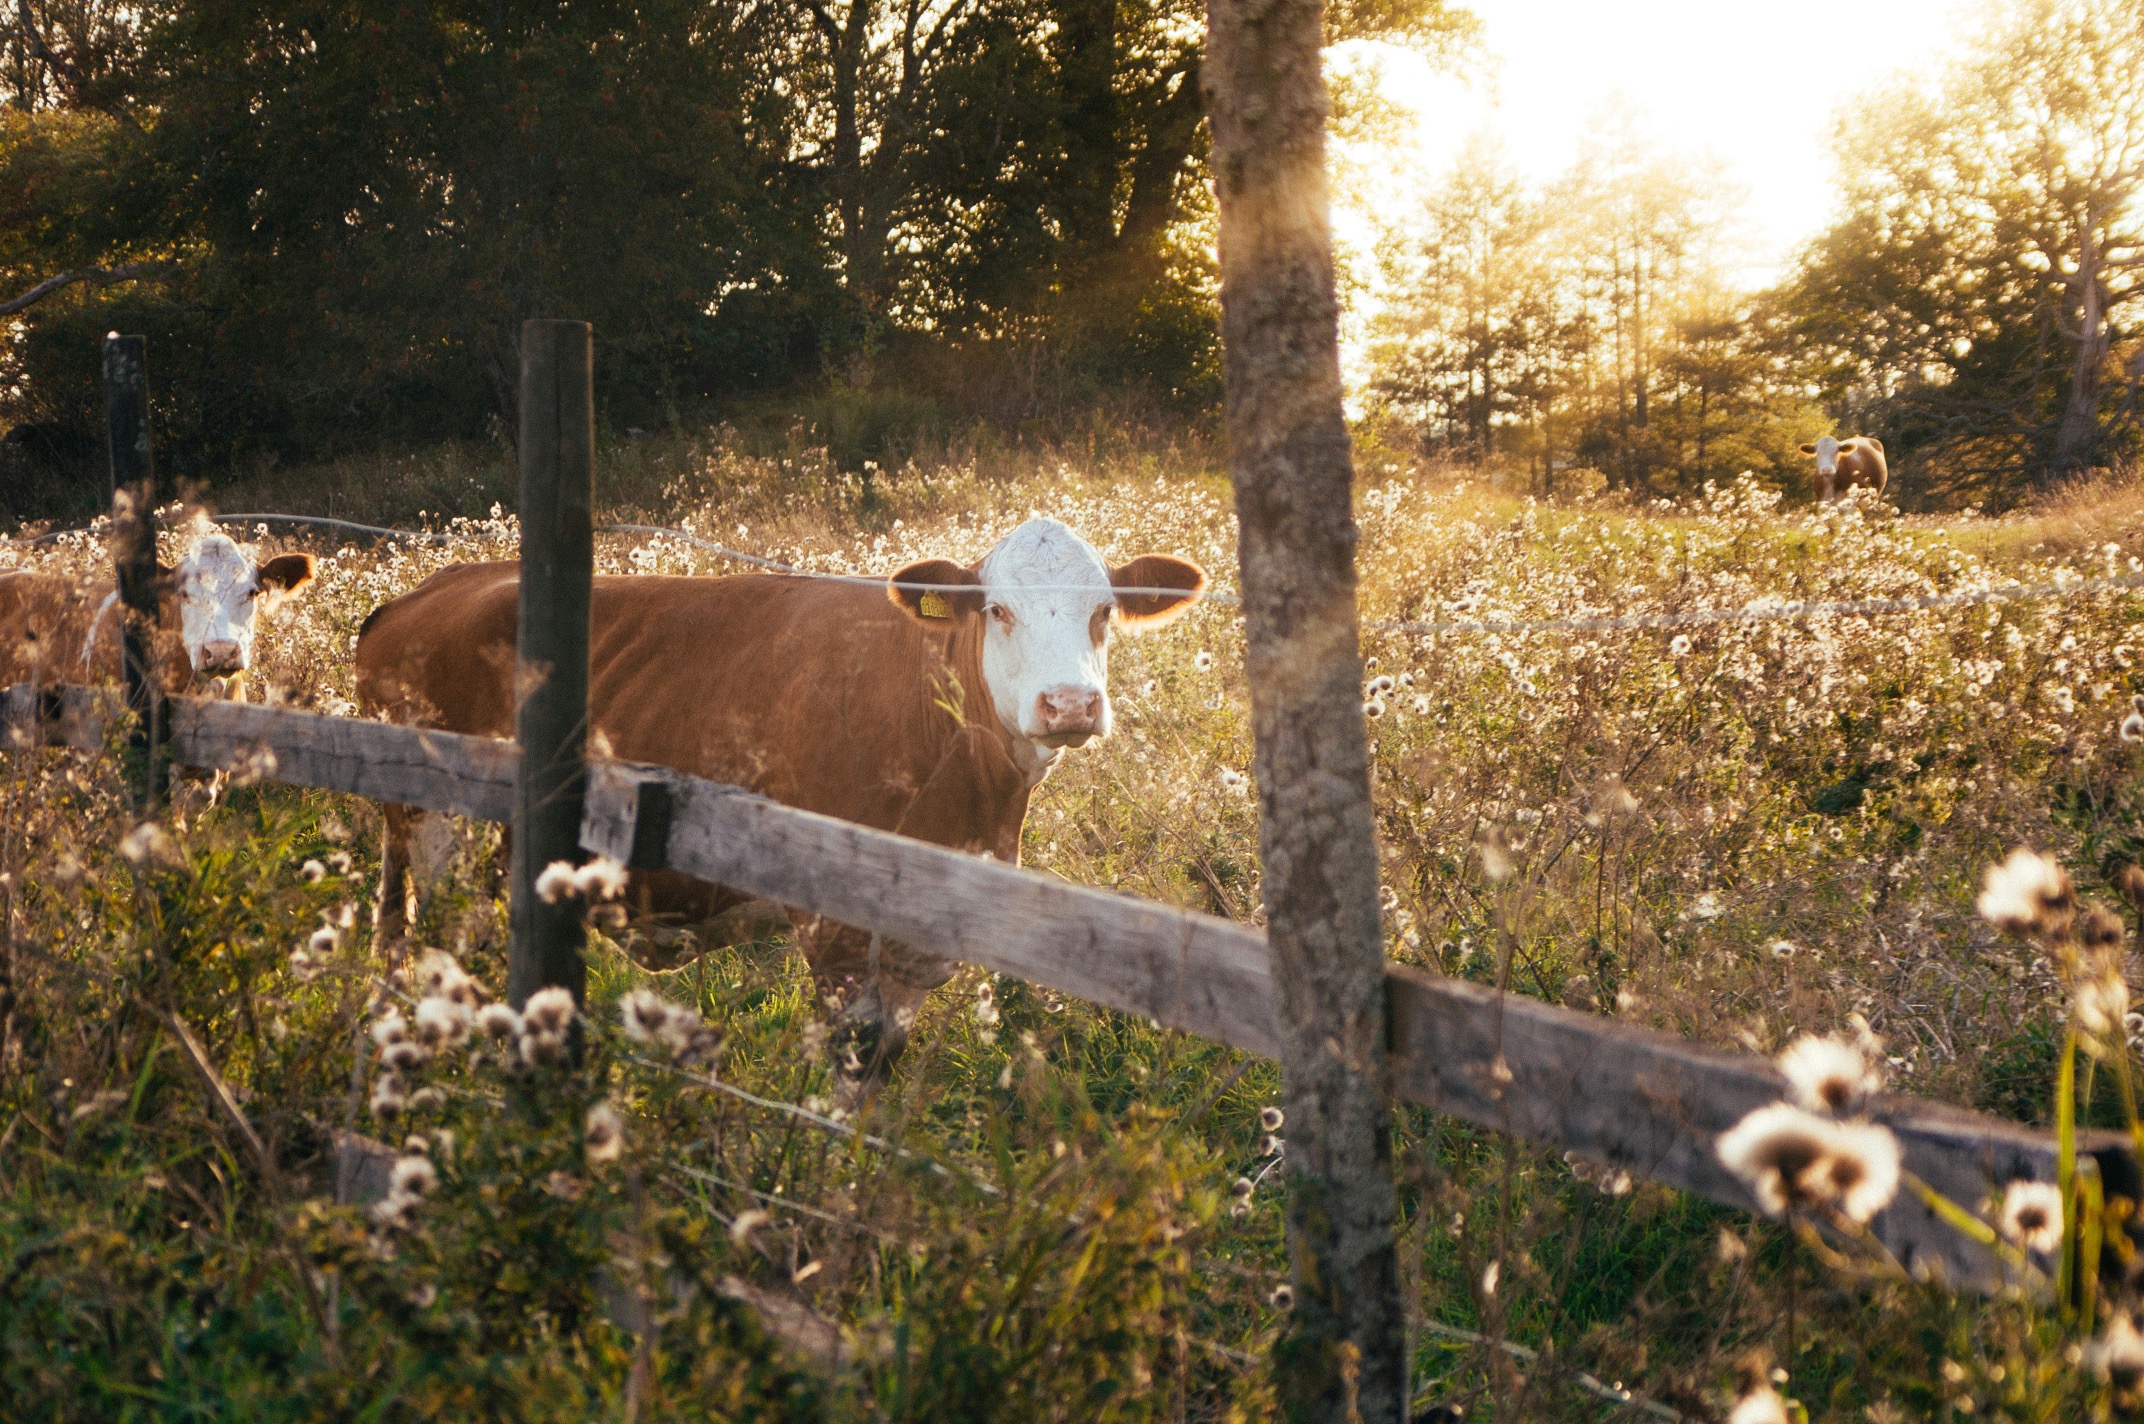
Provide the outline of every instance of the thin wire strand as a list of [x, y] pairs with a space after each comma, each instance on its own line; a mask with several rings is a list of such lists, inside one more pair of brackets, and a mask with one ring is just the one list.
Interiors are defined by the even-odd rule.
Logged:
[[[1582, 1390], [1604, 1400], [1637, 1409], [1667, 1421], [1682, 1421], [1685, 1417], [1679, 1411], [1628, 1390], [1607, 1384], [1588, 1372], [1574, 1371], [1570, 1376], [1572, 1383]], [[1508, 1340], [1493, 1340], [1483, 1334], [1428, 1319], [1414, 1321], [1418, 1328], [1449, 1339], [1478, 1346], [1496, 1348], [1515, 1359], [1528, 1363], [1537, 1362], [1540, 1353], [1530, 1347]], [[1413, 1401], [1417, 1407], [1433, 1402], [1427, 1394]]]
[[212, 522], [219, 525], [270, 524], [309, 525], [338, 528], [383, 537], [412, 539], [437, 544], [450, 544], [451, 536], [431, 531], [416, 531], [385, 527], [326, 517], [264, 513], [246, 513], [210, 517]]
[[[719, 556], [781, 574], [876, 588], [890, 587], [919, 592], [946, 592], [946, 585], [898, 581], [883, 577], [820, 572], [737, 550], [677, 528], [639, 524], [608, 524], [597, 526], [597, 532], [638, 534], [674, 538]], [[1113, 587], [1111, 591], [1118, 595], [1182, 597], [1187, 590], [1167, 587]], [[1098, 591], [1093, 583], [1074, 584], [1028, 584], [1021, 587], [1039, 591]], [[1240, 601], [1233, 595], [1209, 591], [1201, 595], [1202, 602], [1232, 607], [1240, 607]]]
[[829, 1131], [859, 1140], [876, 1149], [897, 1157], [921, 1163], [943, 1177], [960, 1176], [988, 1196], [1002, 1195], [995, 1186], [927, 1155], [904, 1147], [802, 1106], [764, 1097], [714, 1077], [635, 1055], [627, 1055], [628, 1060], [640, 1066], [664, 1072], [718, 1091], [765, 1110], [787, 1115]]
[[1472, 620], [1436, 622], [1369, 622], [1364, 627], [1411, 634], [1615, 631], [1643, 630], [1712, 625], [1731, 622], [1787, 621], [1834, 616], [1866, 616], [2144, 588], [2144, 574], [2033, 585], [2013, 585], [1958, 593], [1835, 601], [1788, 601], [1759, 603], [1735, 609], [1704, 609], [1672, 613], [1609, 616], [1591, 619], [1520, 620]]
[[[1799, 621], [1827, 617], [1870, 617], [1967, 606], [2144, 590], [2144, 574], [2031, 585], [2014, 585], [1957, 593], [1829, 601], [1767, 601], [1736, 608], [1716, 608], [1652, 614], [1608, 615], [1593, 618], [1436, 620], [1432, 621], [1364, 620], [1363, 631], [1419, 636], [1659, 630], [1747, 622]], [[918, 592], [944, 591], [941, 585], [892, 581], [886, 578], [815, 571], [724, 545], [679, 528], [633, 523], [596, 525], [596, 532], [671, 538], [724, 558], [779, 574], [878, 588], [895, 587]], [[337, 528], [383, 537], [415, 539], [441, 545], [454, 542], [448, 534], [376, 526], [321, 516], [249, 513], [213, 517], [218, 525], [265, 523]], [[94, 528], [86, 525], [7, 542], [33, 546]], [[1241, 609], [1240, 597], [1211, 589], [1200, 597], [1204, 604]], [[1181, 597], [1183, 589], [1158, 587], [1114, 589], [1117, 594]], [[1036, 589], [1085, 590], [1089, 585], [1035, 585]]]

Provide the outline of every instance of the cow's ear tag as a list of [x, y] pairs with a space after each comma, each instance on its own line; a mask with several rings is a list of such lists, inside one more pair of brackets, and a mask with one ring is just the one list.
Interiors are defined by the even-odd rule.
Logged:
[[933, 619], [948, 619], [952, 617], [951, 605], [943, 594], [932, 591], [926, 591], [919, 596], [918, 609], [922, 617]]

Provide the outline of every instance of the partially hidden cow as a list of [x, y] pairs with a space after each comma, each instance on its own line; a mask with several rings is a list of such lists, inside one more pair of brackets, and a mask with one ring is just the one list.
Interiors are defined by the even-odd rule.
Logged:
[[[315, 577], [315, 560], [309, 553], [283, 554], [259, 563], [230, 537], [217, 532], [195, 540], [175, 566], [160, 568], [156, 582], [158, 612], [151, 657], [164, 691], [173, 695], [209, 685], [225, 696], [242, 698], [262, 611], [305, 588]], [[116, 681], [120, 675], [122, 614], [115, 583], [84, 584], [62, 576], [32, 571], [0, 573], [0, 685], [28, 682], [41, 686]]]
[[[605, 576], [594, 579], [590, 671], [591, 732], [611, 754], [741, 786], [788, 805], [1014, 863], [1030, 796], [1066, 750], [1108, 735], [1113, 718], [1106, 679], [1111, 626], [1156, 627], [1184, 612], [1206, 589], [1205, 571], [1183, 558], [1148, 554], [1113, 568], [1065, 524], [1039, 517], [1023, 524], [972, 566], [938, 558], [910, 564], [879, 584], [760, 573], [727, 577]], [[374, 612], [362, 628], [356, 655], [358, 697], [367, 714], [469, 734], [511, 737], [518, 584], [515, 563], [450, 566]], [[884, 1078], [925, 995], [954, 972], [948, 961], [799, 913], [792, 917], [822, 999], [835, 1013], [845, 1089], [861, 1092]], [[637, 911], [697, 923], [745, 898], [671, 872], [634, 874], [626, 896]], [[379, 936], [384, 944], [406, 933], [413, 810], [388, 807]]]
[[1882, 442], [1872, 437], [1855, 436], [1843, 441], [1827, 436], [1815, 442], [1800, 445], [1800, 452], [1816, 456], [1815, 491], [1819, 502], [1832, 502], [1852, 488], [1865, 488], [1880, 495], [1887, 485], [1888, 475], [1887, 463]]

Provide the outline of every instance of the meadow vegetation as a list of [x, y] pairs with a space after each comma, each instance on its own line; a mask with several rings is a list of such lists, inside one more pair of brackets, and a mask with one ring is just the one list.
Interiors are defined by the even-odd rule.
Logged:
[[[837, 1108], [806, 973], [763, 925], [680, 938], [598, 915], [580, 1059], [502, 1016], [505, 919], [494, 828], [443, 822], [422, 847], [421, 957], [392, 961], [370, 939], [378, 812], [362, 801], [272, 785], [184, 786], [156, 831], [141, 831], [110, 759], [14, 750], [0, 762], [0, 890], [8, 922], [0, 1046], [0, 1390], [16, 1418], [1263, 1419], [1272, 1409], [1261, 1358], [1288, 1306], [1274, 1065], [972, 969], [934, 996], [890, 1088], [852, 1120]], [[1746, 480], [1682, 501], [1520, 499], [1366, 446], [1359, 506], [1375, 791], [1392, 958], [1712, 1042], [1774, 1052], [1813, 1031], [1875, 1043], [1892, 1086], [2052, 1125], [2072, 989], [2061, 958], [2014, 943], [1974, 914], [1985, 868], [2022, 844], [2056, 857], [2085, 898], [2133, 916], [2115, 883], [2144, 853], [2130, 697], [2138, 691], [2144, 601], [2118, 588], [1915, 611], [1639, 630], [1400, 631], [1383, 624], [1592, 619], [1804, 599], [1898, 598], [2135, 577], [2144, 502], [2125, 484], [2004, 516], [1903, 517], [1872, 500], [1801, 508]], [[2095, 1326], [2033, 1295], [1961, 1298], [1857, 1254], [1844, 1269], [1794, 1232], [1413, 1109], [1394, 1113], [1421, 1400], [1487, 1419], [1717, 1418], [1771, 1369], [1814, 1419], [2083, 1418], [2115, 1402], [2084, 1349]], [[1234, 581], [1227, 482], [1198, 447], [957, 448], [846, 474], [817, 447], [719, 432], [607, 448], [599, 483], [610, 508], [824, 572], [881, 572], [925, 555], [971, 559], [1033, 511], [1062, 517], [1114, 558], [1165, 549]], [[1240, 625], [1214, 605], [1113, 651], [1118, 734], [1068, 759], [1035, 798], [1024, 859], [1042, 870], [1255, 923], [1260, 877]], [[321, 555], [317, 585], [262, 636], [259, 681], [281, 701], [349, 712], [351, 644], [366, 612], [449, 561], [513, 555], [505, 457], [478, 446], [337, 469], [345, 516], [423, 520], [445, 544], [262, 535]], [[355, 1130], [403, 1154], [393, 1195], [364, 1205], [334, 1170], [334, 1140]], [[718, 557], [673, 540], [603, 536], [603, 570], [728, 573]], [[103, 556], [86, 535], [0, 552], [0, 559], [94, 572]], [[2116, 1073], [2083, 1073], [2080, 1113], [2120, 1126]], [[226, 509], [297, 498], [266, 477], [218, 495]]]

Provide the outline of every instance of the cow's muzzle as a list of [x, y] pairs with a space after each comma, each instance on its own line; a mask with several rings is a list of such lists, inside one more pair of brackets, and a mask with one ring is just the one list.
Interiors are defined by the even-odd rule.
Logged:
[[217, 640], [203, 643], [196, 672], [208, 676], [224, 675], [245, 671], [247, 661], [242, 646], [235, 641]]
[[1035, 716], [1039, 733], [1037, 740], [1050, 747], [1078, 747], [1099, 734], [1105, 705], [1104, 696], [1099, 690], [1069, 686], [1064, 686], [1040, 693], [1036, 699]]

